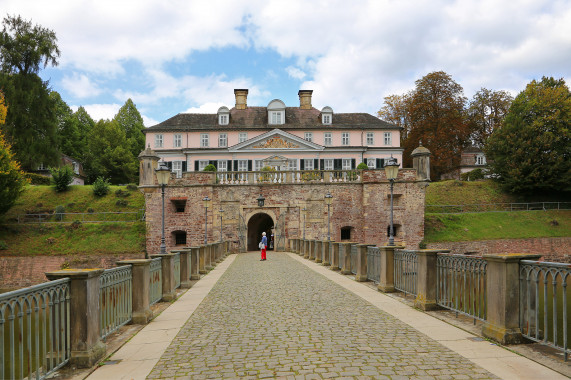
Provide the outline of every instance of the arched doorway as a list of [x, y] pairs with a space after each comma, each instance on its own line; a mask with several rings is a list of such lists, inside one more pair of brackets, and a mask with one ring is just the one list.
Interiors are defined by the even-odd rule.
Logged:
[[247, 240], [247, 251], [255, 251], [259, 249], [258, 245], [261, 240], [262, 232], [266, 232], [266, 236], [268, 237], [268, 246], [269, 244], [269, 240], [274, 222], [272, 218], [268, 215], [264, 213], [258, 213], [249, 218], [247, 229], [248, 233]]

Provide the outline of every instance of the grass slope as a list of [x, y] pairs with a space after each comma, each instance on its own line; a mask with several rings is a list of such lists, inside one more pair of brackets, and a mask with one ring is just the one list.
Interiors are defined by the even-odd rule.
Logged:
[[516, 198], [502, 192], [497, 184], [492, 181], [474, 181], [470, 182], [453, 180], [444, 181], [431, 183], [427, 188], [426, 195], [426, 205], [455, 205], [478, 204], [502, 203], [517, 202]]
[[85, 254], [143, 254], [145, 247], [145, 222], [113, 223], [80, 223], [74, 224], [70, 222], [41, 224], [17, 224], [17, 215], [28, 213], [47, 213], [52, 214], [57, 206], [64, 206], [66, 213], [85, 212], [91, 209], [95, 212], [127, 212], [138, 211], [144, 208], [144, 196], [137, 190], [129, 190], [125, 187], [111, 186], [111, 193], [102, 197], [95, 197], [91, 186], [71, 186], [67, 192], [56, 193], [52, 186], [28, 186], [17, 202], [3, 217], [3, 223], [0, 227], [0, 240], [5, 243], [5, 249], [0, 250], [0, 255], [62, 255]]

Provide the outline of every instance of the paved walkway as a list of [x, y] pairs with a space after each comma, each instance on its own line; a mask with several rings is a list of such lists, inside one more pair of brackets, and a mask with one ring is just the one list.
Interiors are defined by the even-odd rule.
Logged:
[[409, 307], [366, 286], [319, 265], [289, 253], [269, 253], [267, 261], [260, 261], [257, 252], [230, 256], [146, 327], [112, 357], [118, 364], [101, 366], [88, 379], [163, 379], [250, 378], [319, 379], [323, 378], [380, 379], [497, 379], [562, 379], [566, 377]]

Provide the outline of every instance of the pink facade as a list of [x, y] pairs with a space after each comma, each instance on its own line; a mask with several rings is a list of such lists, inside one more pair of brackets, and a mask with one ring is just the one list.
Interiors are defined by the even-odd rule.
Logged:
[[363, 161], [371, 168], [381, 169], [386, 159], [393, 157], [402, 162], [402, 149], [400, 145], [400, 128], [365, 113], [334, 113], [330, 107], [324, 107], [321, 111], [311, 106], [311, 91], [300, 91], [300, 106], [288, 107], [279, 100], [272, 100], [267, 107], [251, 107], [247, 105], [247, 90], [235, 90], [236, 104], [233, 108], [221, 107], [217, 114], [179, 114], [146, 130], [146, 145], [155, 151], [172, 169], [179, 176], [188, 171], [199, 171], [209, 164], [216, 166], [218, 171], [256, 171], [267, 165], [284, 170], [342, 170], [353, 169]]

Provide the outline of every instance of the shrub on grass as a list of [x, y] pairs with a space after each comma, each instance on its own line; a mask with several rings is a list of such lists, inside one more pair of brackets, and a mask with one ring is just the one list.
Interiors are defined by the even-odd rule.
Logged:
[[62, 205], [58, 205], [55, 209], [55, 217], [56, 221], [62, 221], [64, 217], [65, 209], [66, 208]]
[[66, 191], [73, 180], [74, 176], [73, 170], [70, 165], [66, 165], [58, 168], [51, 168], [49, 169], [52, 176], [52, 183], [55, 187], [56, 192], [61, 192]]
[[5, 242], [5, 241], [0, 240], [0, 250], [4, 250], [8, 249], [8, 245]]
[[118, 197], [126, 197], [130, 196], [130, 193], [121, 189], [117, 189], [115, 192], [115, 195]]
[[136, 191], [138, 188], [136, 184], [129, 184], [126, 186], [127, 190], [134, 191]]
[[123, 207], [128, 205], [128, 202], [125, 200], [121, 199], [116, 201], [116, 206], [123, 206]]
[[98, 197], [104, 196], [108, 194], [110, 190], [110, 184], [108, 180], [102, 177], [97, 177], [92, 186], [93, 192], [95, 196], [100, 196]]
[[29, 180], [31, 185], [50, 185], [51, 183], [51, 178], [49, 177], [34, 173], [26, 173], [25, 177]]

